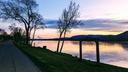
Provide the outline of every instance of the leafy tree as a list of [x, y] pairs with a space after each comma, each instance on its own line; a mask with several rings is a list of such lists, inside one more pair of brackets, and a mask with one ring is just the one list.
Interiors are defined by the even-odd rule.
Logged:
[[79, 19], [78, 21], [79, 13], [79, 5], [78, 5], [74, 2], [71, 1], [69, 7], [64, 9], [62, 15], [59, 19], [58, 24], [59, 38], [59, 40], [57, 46], [57, 52], [59, 52], [59, 49], [61, 53], [64, 43], [64, 39], [62, 42], [61, 46], [60, 48], [61, 38], [65, 38], [68, 31], [70, 31], [71, 28], [75, 27], [81, 23]]
[[15, 20], [15, 21], [20, 23], [24, 25], [26, 36], [26, 44], [31, 44], [29, 43], [31, 31], [32, 30], [34, 25], [44, 25], [42, 16], [38, 13], [38, 8], [37, 10], [38, 5], [35, 0], [1, 0], [0, 3], [0, 18], [6, 20]]

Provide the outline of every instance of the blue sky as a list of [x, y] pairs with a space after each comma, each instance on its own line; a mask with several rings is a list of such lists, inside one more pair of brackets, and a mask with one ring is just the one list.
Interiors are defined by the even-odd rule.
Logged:
[[[127, 9], [128, 5], [128, 0], [72, 0], [74, 1], [78, 4], [80, 5], [80, 11], [81, 15], [80, 19], [95, 19], [99, 18], [99, 19], [103, 18], [107, 19], [105, 18], [110, 19], [127, 19], [128, 15], [128, 7]], [[59, 18], [61, 14], [63, 9], [67, 7], [69, 4], [71, 0], [37, 0], [37, 2], [39, 5], [39, 12], [42, 14], [44, 18], [49, 19], [58, 19], [58, 16]]]
[[37, 2], [39, 5], [39, 11], [43, 16], [44, 18], [49, 19], [57, 19], [61, 14], [63, 9], [68, 6], [68, 5], [70, 1], [68, 0], [37, 0]]
[[[80, 10], [80, 19], [85, 20], [87, 20], [86, 24], [83, 26], [82, 27], [86, 28], [84, 29], [97, 30], [104, 30], [108, 31], [106, 30], [115, 31], [124, 31], [128, 30], [127, 28], [128, 28], [128, 0], [72, 0], [73, 1], [80, 5], [79, 12]], [[39, 12], [43, 15], [44, 19], [58, 19], [61, 15], [62, 12], [64, 8], [67, 8], [71, 0], [41, 0], [37, 0], [37, 2], [39, 5]]]
[[[74, 1], [78, 4], [80, 5], [80, 10], [79, 8], [80, 14], [80, 19], [84, 20], [88, 20], [86, 21], [84, 26], [80, 26], [83, 27], [84, 27], [86, 31], [88, 28], [88, 30], [97, 31], [95, 30], [108, 31], [123, 31], [121, 32], [128, 30], [128, 0], [72, 0]], [[42, 15], [44, 19], [49, 19], [53, 20], [58, 19], [61, 15], [62, 12], [64, 8], [67, 8], [71, 0], [36, 0], [39, 5], [39, 13]], [[11, 22], [7, 23], [0, 22], [0, 28], [8, 28], [8, 26], [10, 23]], [[55, 24], [50, 25], [52, 26]]]

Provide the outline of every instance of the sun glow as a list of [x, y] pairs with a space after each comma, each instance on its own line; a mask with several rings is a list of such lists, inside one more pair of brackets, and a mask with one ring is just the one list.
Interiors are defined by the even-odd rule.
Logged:
[[[100, 35], [98, 34], [103, 35], [115, 35], [121, 33], [121, 32], [105, 31], [100, 30], [102, 31], [99, 30], [95, 31], [97, 30], [93, 31], [95, 30], [91, 30], [77, 29], [72, 29], [71, 31], [67, 33], [67, 37], [70, 37], [76, 35], [98, 35], [96, 34]], [[36, 38], [40, 37], [41, 38], [54, 38], [58, 37], [59, 34], [56, 29], [49, 29], [51, 28], [43, 30], [42, 29], [38, 30], [36, 34]]]

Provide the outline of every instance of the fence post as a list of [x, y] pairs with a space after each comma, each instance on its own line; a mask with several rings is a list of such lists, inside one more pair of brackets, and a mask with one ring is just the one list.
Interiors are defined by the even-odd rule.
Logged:
[[79, 47], [79, 52], [80, 62], [82, 59], [82, 41], [80, 41], [79, 43], [80, 49]]
[[95, 41], [96, 43], [96, 59], [97, 63], [100, 63], [100, 56], [99, 45], [99, 41]]

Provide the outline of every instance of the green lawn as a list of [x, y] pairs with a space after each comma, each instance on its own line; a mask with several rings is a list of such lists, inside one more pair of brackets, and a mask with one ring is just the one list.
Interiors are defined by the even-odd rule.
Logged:
[[95, 62], [85, 60], [81, 61], [79, 61], [79, 59], [70, 55], [66, 54], [59, 54], [46, 49], [36, 48], [33, 47], [33, 48], [26, 46], [21, 46], [20, 44], [20, 47], [18, 46], [23, 52], [29, 56], [32, 60], [42, 71], [43, 72], [128, 72], [128, 69], [118, 67], [110, 65], [104, 64], [99, 64]]

